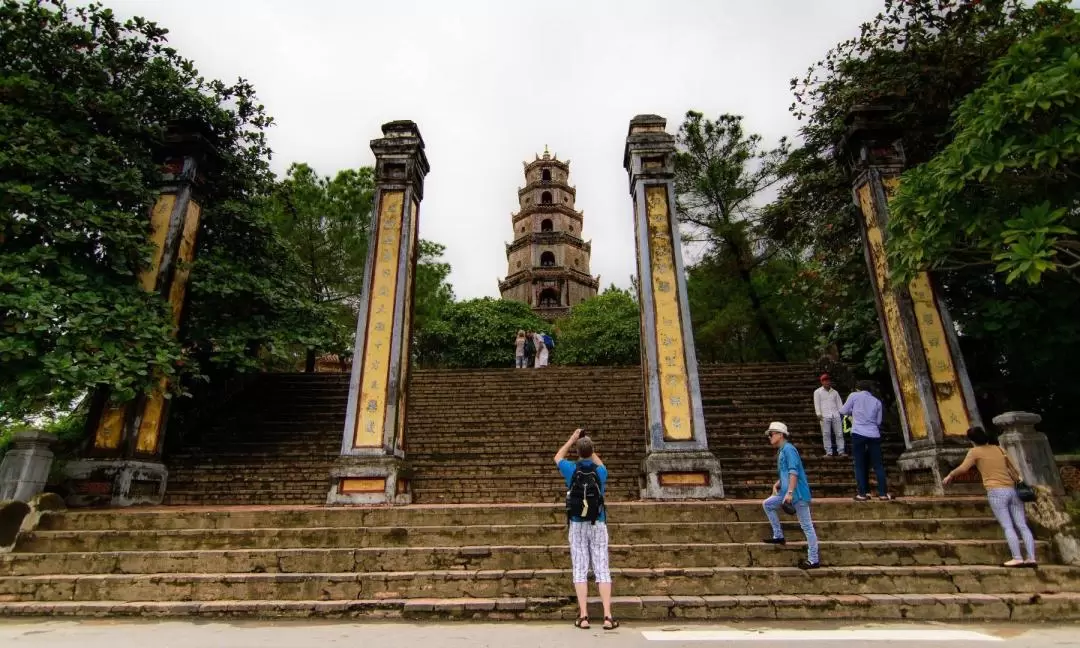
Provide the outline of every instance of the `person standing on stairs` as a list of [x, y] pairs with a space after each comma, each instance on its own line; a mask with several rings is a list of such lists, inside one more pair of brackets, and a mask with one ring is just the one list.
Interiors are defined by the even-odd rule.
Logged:
[[[575, 430], [555, 455], [554, 460], [567, 486], [567, 509], [573, 582], [580, 613], [574, 626], [588, 630], [590, 626], [587, 607], [588, 587], [587, 579], [590, 563], [601, 596], [604, 618], [603, 629], [610, 630], [619, 627], [611, 612], [612, 584], [609, 566], [606, 514], [603, 497], [608, 475], [607, 468], [595, 451], [592, 440], [580, 428]], [[576, 462], [565, 459], [569, 451], [575, 444], [579, 458]]]
[[857, 493], [854, 499], [861, 502], [869, 500], [869, 470], [872, 464], [876, 476], [879, 500], [888, 501], [893, 499], [887, 489], [887, 479], [882, 454], [880, 426], [882, 421], [882, 402], [871, 393], [872, 381], [861, 381], [856, 391], [850, 394], [845, 404], [840, 408], [840, 415], [852, 415], [851, 443]]
[[[975, 426], [968, 429], [967, 436], [974, 446], [967, 454], [964, 461], [941, 481], [947, 487], [957, 476], [967, 473], [973, 467], [977, 467], [992, 510], [1003, 530], [1013, 559], [1003, 563], [1004, 567], [1037, 567], [1034, 536], [1027, 524], [1024, 505], [1017, 494], [1015, 485], [1020, 479], [1020, 474], [1008, 454], [992, 440], [983, 428]], [[1027, 560], [1023, 560], [1017, 530], [1023, 539]]]
[[[832, 386], [830, 376], [826, 374], [822, 374], [819, 379], [821, 386], [813, 393], [814, 407], [821, 429], [825, 453], [825, 457], [840, 456], [845, 455], [845, 445], [840, 410], [843, 405], [840, 395]], [[834, 434], [835, 436], [835, 453], [834, 450]]]
[[534, 344], [536, 352], [535, 368], [540, 368], [548, 366], [549, 352], [545, 343], [543, 334], [538, 332], [533, 335]]
[[525, 361], [525, 368], [532, 368], [536, 354], [536, 349], [534, 341], [534, 333], [531, 331], [525, 331], [525, 343], [524, 347]]
[[527, 367], [526, 362], [526, 334], [524, 330], [519, 330], [515, 339], [515, 368], [519, 369]]
[[763, 541], [768, 544], [785, 545], [786, 541], [777, 511], [782, 508], [787, 512], [796, 514], [807, 541], [807, 558], [799, 561], [798, 566], [803, 569], [815, 569], [820, 567], [818, 539], [810, 511], [811, 494], [806, 474], [798, 450], [789, 441], [789, 432], [785, 423], [773, 422], [769, 424], [766, 434], [771, 445], [777, 449], [778, 479], [773, 486], [772, 495], [763, 502], [763, 508], [772, 528], [772, 536]]

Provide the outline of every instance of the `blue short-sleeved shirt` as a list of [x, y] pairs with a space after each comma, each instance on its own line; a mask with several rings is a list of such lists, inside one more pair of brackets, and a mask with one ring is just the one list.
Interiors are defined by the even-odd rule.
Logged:
[[[567, 487], [569, 487], [578, 462], [563, 459], [559, 461], [558, 468], [563, 477]], [[600, 485], [602, 495], [606, 490], [607, 470], [606, 466], [598, 466], [596, 472]], [[601, 512], [597, 521], [602, 522], [606, 522], [606, 506]], [[591, 465], [594, 463], [589, 459], [579, 460], [583, 466]], [[584, 521], [579, 518], [573, 517], [571, 521]]]
[[797, 477], [797, 482], [793, 494], [793, 502], [806, 501], [811, 501], [811, 493], [807, 478], [799, 452], [792, 444], [786, 443], [778, 454], [778, 474], [781, 485], [780, 492], [781, 497], [787, 492], [790, 474], [795, 473]]

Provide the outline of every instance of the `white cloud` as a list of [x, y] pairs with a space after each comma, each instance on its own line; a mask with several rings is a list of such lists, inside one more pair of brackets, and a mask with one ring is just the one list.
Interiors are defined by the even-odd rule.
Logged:
[[878, 2], [842, 0], [671, 0], [661, 3], [640, 0], [515, 2], [491, 0], [361, 2], [254, 0], [187, 0], [183, 2], [108, 0], [120, 16], [142, 15], [170, 29], [170, 42], [208, 77], [250, 79], [277, 123], [269, 133], [276, 171], [283, 172], [292, 161], [306, 161], [324, 175], [374, 162], [368, 144], [386, 120], [411, 119], [419, 124], [432, 166], [421, 211], [421, 236], [445, 244], [456, 294], [464, 298], [498, 294], [496, 281], [507, 273], [503, 243], [511, 239], [510, 213], [516, 209], [516, 188], [523, 184], [521, 163], [547, 146], [571, 162], [571, 181], [578, 187], [578, 208], [585, 211], [584, 236], [593, 240], [593, 274], [625, 287], [634, 269], [631, 211], [622, 154], [629, 119], [642, 112], [666, 116], [672, 133], [688, 108], [713, 116], [729, 111], [746, 115], [748, 127], [762, 133], [769, 142], [797, 132], [798, 124], [789, 114], [789, 81], [880, 9]]

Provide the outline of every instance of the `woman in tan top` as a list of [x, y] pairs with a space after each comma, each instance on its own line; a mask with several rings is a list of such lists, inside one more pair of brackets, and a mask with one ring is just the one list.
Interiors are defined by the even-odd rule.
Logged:
[[[1017, 494], [1015, 488], [1019, 473], [1009, 457], [1001, 447], [993, 443], [990, 437], [981, 427], [975, 426], [968, 430], [967, 437], [975, 446], [968, 452], [964, 462], [943, 479], [943, 485], [949, 485], [957, 475], [966, 474], [973, 466], [978, 468], [993, 513], [1003, 529], [1013, 559], [1003, 563], [1005, 567], [1036, 567], [1034, 536], [1027, 525], [1024, 507]], [[1017, 529], [1022, 537], [1028, 560], [1022, 560]]]

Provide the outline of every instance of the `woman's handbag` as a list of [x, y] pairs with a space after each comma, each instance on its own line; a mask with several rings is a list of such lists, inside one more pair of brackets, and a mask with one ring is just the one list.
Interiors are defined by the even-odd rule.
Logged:
[[1028, 503], [1036, 501], [1037, 497], [1037, 493], [1035, 489], [1020, 478], [1018, 470], [1007, 453], [999, 445], [999, 449], [1005, 457], [1006, 462], [1012, 477], [1015, 481], [1014, 488], [1021, 502]]

